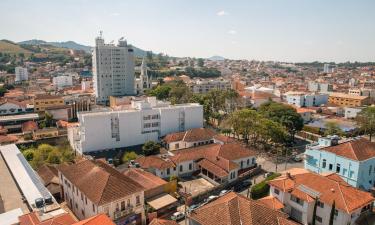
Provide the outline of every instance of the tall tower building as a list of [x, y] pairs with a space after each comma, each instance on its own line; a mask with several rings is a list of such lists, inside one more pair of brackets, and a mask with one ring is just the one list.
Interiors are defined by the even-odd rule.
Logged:
[[145, 90], [150, 89], [151, 87], [150, 77], [148, 75], [147, 68], [147, 64], [145, 60], [145, 58], [143, 58], [142, 63], [140, 67], [140, 77], [135, 80], [135, 87], [137, 94], [144, 94]]
[[93, 82], [97, 104], [108, 104], [109, 100], [109, 96], [120, 96], [133, 95], [135, 94], [134, 85], [134, 56], [133, 49], [127, 43], [127, 41], [122, 38], [119, 40], [117, 46], [111, 43], [106, 45], [101, 33], [100, 36], [95, 39], [95, 46], [92, 57], [93, 71]]

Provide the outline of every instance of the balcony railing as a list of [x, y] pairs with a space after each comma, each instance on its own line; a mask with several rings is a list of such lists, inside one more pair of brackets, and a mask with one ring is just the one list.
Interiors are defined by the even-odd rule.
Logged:
[[134, 206], [129, 206], [127, 207], [123, 210], [114, 212], [114, 219], [117, 219], [128, 215], [134, 212], [133, 207]]

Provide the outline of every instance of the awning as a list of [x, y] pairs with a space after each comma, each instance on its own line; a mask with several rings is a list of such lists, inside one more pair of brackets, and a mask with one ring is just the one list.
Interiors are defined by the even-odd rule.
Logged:
[[163, 208], [177, 202], [177, 199], [172, 196], [168, 194], [162, 194], [164, 195], [160, 195], [153, 198], [148, 201], [147, 202], [148, 206], [149, 205], [156, 210]]

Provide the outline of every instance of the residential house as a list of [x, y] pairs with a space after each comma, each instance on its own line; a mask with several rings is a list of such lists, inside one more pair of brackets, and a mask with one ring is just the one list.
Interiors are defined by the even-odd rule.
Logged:
[[329, 137], [327, 138], [320, 138], [318, 143], [307, 147], [305, 154], [306, 155], [305, 168], [311, 171], [318, 173], [335, 172], [346, 182], [353, 186], [367, 190], [368, 190], [375, 186], [375, 143], [369, 141], [363, 138], [358, 138], [350, 139], [340, 143], [331, 140], [336, 137]]
[[144, 201], [144, 188], [104, 162], [100, 161], [83, 160], [71, 165], [62, 165], [58, 167], [60, 183], [62, 188], [63, 196], [68, 206], [80, 220], [85, 219], [100, 213], [104, 213], [117, 223], [121, 224], [125, 222], [139, 224], [145, 224]]
[[18, 114], [27, 112], [27, 104], [23, 102], [15, 101], [17, 100], [6, 99], [2, 99], [2, 102], [0, 102], [0, 115], [7, 115]]
[[164, 142], [166, 149], [170, 150], [170, 151], [194, 147], [207, 144], [214, 143], [214, 137], [217, 133], [212, 130], [207, 128], [194, 128], [196, 129], [187, 130], [187, 131], [168, 134], [163, 138], [163, 142]]
[[284, 205], [283, 212], [287, 213], [292, 218], [300, 223], [307, 225], [312, 223], [314, 212], [314, 206], [317, 204], [315, 216], [315, 224], [320, 225], [324, 225], [329, 224], [330, 217], [333, 205], [335, 203], [333, 224], [337, 224], [354, 225], [356, 220], [365, 212], [371, 211], [374, 198], [370, 193], [362, 191], [353, 187], [348, 184], [336, 174], [332, 173], [331, 174], [321, 175], [302, 169], [292, 169], [281, 176], [268, 182], [270, 186], [270, 195], [278, 199]]

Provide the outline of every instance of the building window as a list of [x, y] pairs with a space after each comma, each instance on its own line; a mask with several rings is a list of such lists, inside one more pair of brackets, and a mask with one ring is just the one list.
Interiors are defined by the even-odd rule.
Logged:
[[326, 168], [326, 159], [323, 159], [322, 168]]
[[333, 164], [329, 164], [329, 170], [331, 171], [333, 168]]
[[318, 221], [320, 223], [322, 223], [322, 218], [316, 215], [315, 217], [317, 222]]
[[122, 201], [121, 204], [121, 211], [125, 210], [125, 201]]
[[95, 206], [96, 205], [92, 204], [92, 209], [95, 214]]
[[183, 171], [183, 167], [184, 166], [180, 165], [179, 170], [181, 173]]
[[140, 201], [140, 196], [136, 196], [136, 204], [137, 206], [141, 204]]
[[303, 206], [303, 201], [297, 197], [296, 197], [292, 195], [291, 195], [290, 199], [300, 205]]
[[179, 143], [175, 144], [175, 149], [179, 149], [179, 144], [177, 144]]
[[190, 163], [189, 166], [189, 170], [192, 170], [192, 163]]
[[324, 203], [320, 201], [318, 201], [317, 204], [320, 208], [324, 208]]
[[247, 159], [247, 165], [251, 164], [250, 163], [250, 159]]
[[170, 173], [170, 168], [167, 168], [167, 175], [171, 174]]
[[130, 207], [130, 199], [128, 199], [127, 202], [127, 206]]
[[337, 164], [336, 167], [336, 173], [340, 173], [340, 171], [341, 167], [340, 169], [341, 165], [339, 164]]
[[275, 194], [279, 195], [280, 191], [279, 193], [279, 190], [275, 188], [274, 191]]

